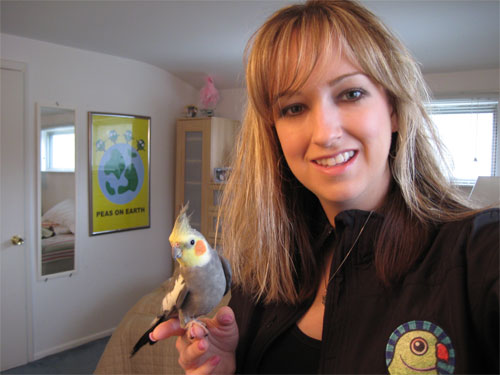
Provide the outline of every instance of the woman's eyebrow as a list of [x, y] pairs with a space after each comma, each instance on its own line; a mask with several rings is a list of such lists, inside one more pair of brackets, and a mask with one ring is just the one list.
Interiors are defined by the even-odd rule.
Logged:
[[[339, 84], [343, 81], [354, 76], [360, 75], [365, 76], [367, 75], [360, 71], [355, 71], [353, 72], [347, 73], [339, 76], [335, 78], [328, 82], [328, 86], [332, 87]], [[273, 104], [276, 104], [282, 98], [288, 96], [296, 95], [300, 95], [301, 91], [297, 90], [292, 92], [288, 91], [283, 92], [276, 95], [273, 99]]]
[[354, 76], [359, 75], [366, 76], [365, 74], [359, 71], [355, 71], [353, 72], [344, 74], [338, 77], [337, 77], [330, 81], [328, 83], [329, 86], [334, 86], [340, 83], [345, 80]]

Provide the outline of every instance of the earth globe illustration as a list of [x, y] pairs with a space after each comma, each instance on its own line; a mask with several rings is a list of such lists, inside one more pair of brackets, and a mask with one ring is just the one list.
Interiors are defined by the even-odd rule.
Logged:
[[126, 204], [133, 200], [137, 195], [141, 189], [144, 179], [144, 169], [143, 162], [138, 151], [128, 144], [124, 143], [118, 143], [106, 150], [100, 162], [98, 172], [99, 187], [108, 200], [116, 204]]

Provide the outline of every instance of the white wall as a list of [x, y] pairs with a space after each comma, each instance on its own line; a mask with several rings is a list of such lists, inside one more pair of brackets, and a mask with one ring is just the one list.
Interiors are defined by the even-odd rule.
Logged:
[[41, 213], [44, 214], [47, 210], [51, 208], [56, 204], [66, 199], [70, 199], [75, 202], [75, 172], [41, 172], [40, 182], [41, 188]]
[[433, 94], [436, 98], [451, 96], [465, 96], [479, 94], [483, 95], [488, 94], [498, 94], [500, 90], [500, 69], [490, 69], [488, 70], [480, 70], [456, 72], [428, 74], [424, 76], [427, 83]]
[[[76, 167], [77, 203], [77, 272], [70, 277], [39, 280], [33, 275], [33, 350], [35, 359], [107, 334], [118, 324], [123, 315], [140, 297], [160, 284], [170, 275], [171, 267], [168, 233], [173, 224], [175, 120], [183, 111], [183, 107], [197, 97], [196, 90], [163, 70], [140, 62], [4, 34], [1, 37], [1, 58], [24, 62], [28, 64], [28, 142], [34, 146], [28, 148], [29, 186], [35, 187], [35, 102], [58, 103], [76, 109], [76, 140], [77, 163]], [[90, 237], [88, 233], [87, 111], [99, 111], [151, 116], [151, 228]], [[35, 193], [31, 205], [36, 213]], [[34, 260], [36, 252], [33, 246], [31, 253]], [[34, 222], [30, 228], [34, 234]], [[32, 263], [32, 275], [36, 273]]]
[[232, 119], [242, 121], [247, 98], [245, 89], [240, 89], [227, 89], [219, 91], [220, 95], [220, 99], [216, 109], [216, 115], [218, 116]]

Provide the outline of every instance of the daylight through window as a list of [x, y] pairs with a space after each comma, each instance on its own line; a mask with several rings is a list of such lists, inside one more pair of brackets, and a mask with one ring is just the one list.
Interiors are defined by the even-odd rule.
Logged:
[[433, 103], [430, 107], [431, 117], [448, 152], [448, 160], [455, 183], [461, 185], [473, 185], [478, 176], [496, 176], [497, 148], [497, 121], [498, 101], [445, 101]]
[[42, 130], [41, 134], [42, 138], [41, 147], [41, 171], [64, 172], [73, 172], [75, 168], [75, 141], [74, 126], [62, 126]]

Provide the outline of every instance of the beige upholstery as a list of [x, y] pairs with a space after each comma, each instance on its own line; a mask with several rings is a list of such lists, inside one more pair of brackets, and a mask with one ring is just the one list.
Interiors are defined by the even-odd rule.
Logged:
[[[99, 362], [95, 371], [95, 374], [184, 374], [178, 363], [178, 354], [175, 348], [175, 337], [157, 342], [154, 346], [146, 345], [131, 359], [130, 352], [137, 341], [148, 328], [158, 313], [163, 298], [165, 294], [165, 283], [152, 292], [141, 298], [126, 314], [111, 337]], [[227, 304], [230, 298], [228, 293], [220, 305]], [[211, 315], [220, 308], [217, 307]]]

